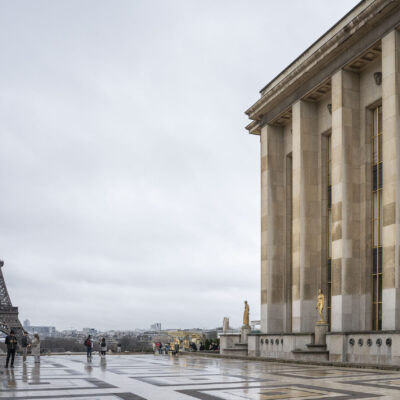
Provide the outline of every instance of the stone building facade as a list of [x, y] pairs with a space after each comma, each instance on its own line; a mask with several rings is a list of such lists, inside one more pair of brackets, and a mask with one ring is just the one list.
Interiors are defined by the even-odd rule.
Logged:
[[[359, 4], [261, 90], [261, 98], [245, 112], [252, 121], [246, 128], [250, 133], [260, 137], [261, 169], [261, 333], [251, 333], [248, 338], [248, 354], [276, 358], [328, 359], [334, 361], [348, 361], [389, 364], [400, 362], [400, 47], [400, 0], [363, 0]], [[314, 329], [317, 321], [316, 300], [319, 287], [326, 296], [326, 318], [329, 324], [326, 349], [318, 354], [308, 344], [312, 344]]]

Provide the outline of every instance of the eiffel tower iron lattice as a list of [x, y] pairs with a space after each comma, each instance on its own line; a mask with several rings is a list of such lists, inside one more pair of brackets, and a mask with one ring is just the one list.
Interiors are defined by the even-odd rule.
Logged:
[[11, 329], [18, 335], [22, 334], [23, 329], [18, 317], [18, 307], [13, 306], [7, 289], [2, 271], [2, 269], [4, 262], [0, 260], [0, 331], [7, 334], [9, 333]]

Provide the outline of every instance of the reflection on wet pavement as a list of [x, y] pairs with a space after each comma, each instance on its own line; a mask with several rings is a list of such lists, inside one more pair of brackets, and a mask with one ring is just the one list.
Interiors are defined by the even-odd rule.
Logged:
[[0, 398], [9, 399], [82, 399], [169, 400], [191, 399], [214, 400], [235, 400], [314, 399], [400, 399], [400, 372], [360, 369], [352, 369], [306, 365], [210, 358], [180, 355], [179, 357], [158, 355], [111, 355], [104, 359], [94, 356], [92, 361], [88, 363], [85, 356], [64, 355], [43, 357], [41, 364], [34, 364], [30, 357], [25, 365], [18, 357], [14, 369], [0, 368]]

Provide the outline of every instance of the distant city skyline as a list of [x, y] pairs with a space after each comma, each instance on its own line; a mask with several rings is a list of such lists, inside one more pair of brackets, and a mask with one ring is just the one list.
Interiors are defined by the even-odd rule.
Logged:
[[[182, 328], [174, 327], [163, 327], [161, 323], [156, 323], [146, 327], [133, 327], [129, 329], [122, 329], [114, 328], [103, 331], [113, 331], [111, 330], [120, 331], [163, 331], [181, 329], [212, 329], [221, 328], [222, 326], [218, 326], [206, 328], [194, 327], [186, 327]], [[32, 327], [54, 327], [58, 331], [70, 331], [68, 330], [84, 331], [88, 329], [94, 329], [98, 331], [102, 331], [95, 326], [87, 327], [73, 327], [73, 326], [63, 329], [58, 329], [58, 327], [53, 324], [48, 325], [38, 324], [31, 324], [31, 322], [28, 318], [22, 321], [24, 329]]]

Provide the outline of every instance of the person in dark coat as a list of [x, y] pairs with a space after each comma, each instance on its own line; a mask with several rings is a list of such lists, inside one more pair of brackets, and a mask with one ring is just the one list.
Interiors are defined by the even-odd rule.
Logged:
[[85, 341], [84, 344], [86, 346], [87, 352], [87, 360], [90, 361], [91, 361], [92, 355], [93, 345], [93, 341], [90, 334], [88, 336]]
[[31, 346], [31, 342], [29, 338], [28, 334], [25, 330], [23, 333], [23, 336], [21, 340], [21, 344], [23, 357], [23, 362], [26, 362], [27, 355], [29, 347]]
[[12, 368], [14, 367], [14, 363], [15, 355], [17, 347], [17, 339], [13, 330], [11, 330], [9, 335], [5, 338], [5, 343], [7, 347], [7, 355], [5, 368], [8, 368], [8, 365], [11, 357], [11, 362], [10, 367]]

